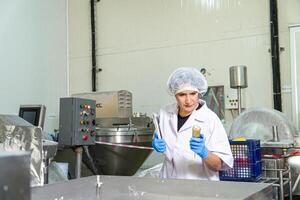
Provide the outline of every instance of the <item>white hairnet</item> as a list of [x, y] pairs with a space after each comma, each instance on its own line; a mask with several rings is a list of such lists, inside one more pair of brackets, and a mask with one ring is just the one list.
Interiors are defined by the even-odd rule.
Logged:
[[197, 68], [191, 68], [183, 67], [175, 70], [170, 76], [167, 82], [168, 89], [170, 93], [174, 95], [180, 92], [190, 90], [199, 92], [202, 96], [206, 93], [208, 86], [206, 79]]

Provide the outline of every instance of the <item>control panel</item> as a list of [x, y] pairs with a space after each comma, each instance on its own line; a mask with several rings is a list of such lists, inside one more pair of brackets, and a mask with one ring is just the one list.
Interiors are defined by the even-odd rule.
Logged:
[[60, 145], [78, 146], [83, 145], [95, 145], [95, 134], [96, 136], [95, 127], [95, 115], [96, 101], [94, 100], [72, 97], [68, 97], [66, 98], [61, 98], [60, 101], [59, 126], [59, 134], [58, 141]]

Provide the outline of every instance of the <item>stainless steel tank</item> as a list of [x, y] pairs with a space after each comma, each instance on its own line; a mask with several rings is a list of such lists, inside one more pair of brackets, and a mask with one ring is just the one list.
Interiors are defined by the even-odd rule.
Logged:
[[[96, 138], [96, 145], [89, 147], [89, 151], [92, 158], [93, 158], [94, 164], [100, 174], [111, 175], [133, 175], [140, 167], [152, 151], [151, 144], [153, 133], [153, 128], [149, 117], [134, 117], [132, 118], [107, 118], [97, 119]], [[83, 159], [87, 166], [91, 168], [91, 166], [88, 161], [88, 159], [85, 154]]]

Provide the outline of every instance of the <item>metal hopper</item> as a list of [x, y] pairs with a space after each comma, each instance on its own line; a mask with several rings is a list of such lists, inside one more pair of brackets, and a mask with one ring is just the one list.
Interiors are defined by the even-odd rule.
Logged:
[[[153, 130], [150, 124], [150, 119], [147, 117], [140, 117], [138, 118], [114, 118], [98, 119], [97, 126], [96, 145], [89, 147], [89, 151], [94, 161], [95, 166], [100, 174], [111, 175], [133, 175], [140, 167], [152, 151], [151, 145]], [[84, 162], [92, 169], [88, 158], [85, 153], [83, 158]]]

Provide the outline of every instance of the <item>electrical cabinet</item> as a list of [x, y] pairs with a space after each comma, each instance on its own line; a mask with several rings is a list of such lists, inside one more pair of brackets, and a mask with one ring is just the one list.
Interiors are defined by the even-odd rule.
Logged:
[[96, 101], [94, 100], [80, 98], [70, 97], [65, 98], [61, 98], [60, 101], [59, 126], [59, 133], [58, 140], [60, 145], [76, 146], [85, 145], [95, 145], [95, 134], [96, 136], [95, 127], [95, 115]]

